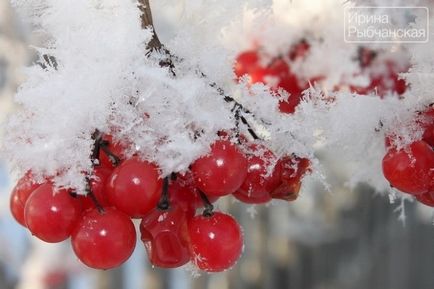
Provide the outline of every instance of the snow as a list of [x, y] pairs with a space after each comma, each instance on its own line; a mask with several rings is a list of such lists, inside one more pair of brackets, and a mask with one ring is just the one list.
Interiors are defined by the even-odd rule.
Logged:
[[[264, 139], [263, 143], [279, 156], [293, 153], [313, 160], [313, 177], [327, 185], [322, 160], [315, 157], [318, 151], [325, 153], [333, 160], [348, 168], [348, 185], [352, 187], [361, 182], [367, 182], [378, 191], [389, 191], [389, 186], [381, 173], [381, 160], [384, 153], [384, 136], [391, 134], [405, 135], [401, 145], [416, 139], [421, 133], [412, 124], [417, 111], [431, 102], [434, 83], [431, 73], [434, 65], [426, 46], [409, 45], [403, 50], [397, 46], [398, 53], [410, 53], [413, 67], [404, 77], [412, 84], [403, 101], [392, 95], [382, 99], [376, 96], [357, 96], [345, 91], [333, 92], [334, 87], [349, 79], [361, 83], [366, 82], [360, 70], [356, 60], [358, 46], [342, 42], [343, 5], [341, 0], [281, 1], [206, 1], [184, 0], [175, 5], [168, 1], [152, 1], [153, 14], [160, 39], [174, 55], [175, 76], [157, 64], [163, 55], [154, 54], [148, 58], [145, 54], [146, 43], [150, 40], [151, 31], [141, 29], [137, 4], [129, 0], [81, 0], [73, 1], [41, 0], [13, 1], [22, 18], [34, 25], [34, 33], [45, 40], [43, 45], [34, 45], [33, 49], [39, 54], [48, 54], [57, 58], [58, 70], [51, 67], [43, 69], [36, 64], [25, 69], [26, 81], [22, 83], [15, 97], [19, 109], [5, 124], [6, 137], [1, 150], [14, 169], [23, 172], [30, 168], [38, 176], [55, 176], [56, 185], [75, 188], [83, 194], [85, 184], [83, 173], [92, 171], [90, 158], [93, 142], [91, 135], [96, 129], [111, 133], [115, 139], [132, 145], [126, 155], [137, 154], [158, 164], [163, 175], [185, 170], [195, 159], [208, 152], [210, 144], [217, 138], [216, 131], [233, 129], [235, 122], [230, 105], [210, 84], [214, 82], [254, 114], [245, 116]], [[304, 63], [293, 63], [293, 68], [300, 77], [327, 76], [320, 87], [314, 84], [304, 93], [304, 100], [293, 115], [278, 114], [278, 99], [262, 84], [249, 85], [246, 80], [236, 84], [232, 70], [233, 60], [240, 51], [260, 46], [267, 55], [273, 56], [287, 52], [290, 45], [306, 37], [312, 48]], [[242, 133], [247, 134], [246, 128], [241, 123]], [[324, 96], [333, 97], [334, 101], [327, 101]], [[356, 5], [348, 1], [345, 5]]]

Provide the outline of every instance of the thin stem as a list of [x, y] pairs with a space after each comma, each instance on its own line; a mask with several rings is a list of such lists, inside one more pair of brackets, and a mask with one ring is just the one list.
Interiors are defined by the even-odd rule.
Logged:
[[114, 166], [118, 166], [120, 164], [121, 160], [121, 159], [110, 150], [108, 146], [109, 146], [109, 142], [101, 139], [99, 143], [100, 149], [106, 154], [110, 161]]
[[138, 0], [139, 4], [139, 8], [142, 12], [141, 19], [141, 25], [143, 29], [145, 29], [149, 28], [152, 30], [153, 34], [152, 38], [148, 44], [147, 48], [150, 50], [159, 50], [163, 49], [163, 46], [159, 39], [154, 27], [151, 9], [150, 6], [149, 0]]
[[87, 176], [86, 178], [86, 189], [87, 197], [88, 195], [91, 199], [95, 206], [98, 210], [100, 214], [104, 213], [105, 211], [102, 205], [100, 204], [92, 190], [91, 187], [90, 179]]
[[[171, 72], [173, 76], [176, 76], [174, 69], [175, 68], [174, 64], [172, 60], [175, 56], [167, 49], [164, 46], [159, 39], [154, 27], [151, 9], [150, 5], [149, 0], [138, 0], [139, 4], [139, 9], [142, 11], [141, 20], [142, 29], [149, 28], [152, 30], [153, 34], [151, 41], [148, 43], [147, 48], [150, 52], [155, 51], [160, 51], [164, 53], [167, 57], [161, 60], [158, 64], [162, 67], [168, 67]], [[213, 88], [215, 88], [220, 95], [223, 96], [225, 101], [232, 103], [239, 108], [242, 112], [248, 114], [252, 113], [232, 97], [226, 95], [225, 91], [214, 82], [211, 82], [209, 85]], [[244, 116], [240, 115], [235, 117], [237, 120], [241, 119], [242, 123], [247, 126], [247, 129], [250, 135], [255, 139], [259, 139], [258, 135], [254, 131], [252, 127]], [[199, 73], [202, 77], [207, 78], [207, 77], [203, 72], [199, 71]]]
[[166, 176], [163, 181], [163, 188], [161, 197], [157, 205], [157, 208], [163, 211], [165, 211], [169, 209], [170, 208], [169, 197], [168, 189], [169, 187], [169, 176]]
[[94, 133], [92, 135], [92, 139], [94, 139], [94, 144], [91, 156], [91, 160], [94, 166], [96, 165], [96, 160], [99, 160], [100, 151], [101, 147], [100, 148], [100, 143], [102, 139], [102, 135], [100, 131], [97, 128]]
[[198, 189], [199, 195], [204, 205], [205, 209], [203, 212], [203, 216], [209, 217], [213, 215], [214, 206], [212, 204], [209, 200], [205, 193]]

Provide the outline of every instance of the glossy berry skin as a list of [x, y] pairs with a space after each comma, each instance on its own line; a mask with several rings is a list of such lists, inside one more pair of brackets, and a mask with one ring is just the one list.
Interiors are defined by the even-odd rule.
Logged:
[[133, 218], [140, 218], [144, 216], [152, 209], [156, 206], [160, 198], [162, 191], [162, 180], [159, 174], [159, 170], [157, 166], [149, 162], [140, 160], [138, 157], [133, 157], [125, 161], [113, 171], [107, 182], [107, 194], [109, 203]]
[[233, 193], [241, 186], [247, 174], [247, 160], [241, 151], [240, 152], [236, 146], [228, 141], [220, 140], [211, 145], [211, 150], [209, 154], [198, 159], [192, 164], [191, 170], [194, 176], [197, 187], [209, 196], [221, 196]]
[[393, 187], [403, 192], [415, 195], [423, 194], [429, 191], [432, 186], [433, 180], [433, 172], [430, 170], [434, 170], [434, 152], [430, 146], [424, 141], [417, 141], [398, 151], [392, 148], [388, 150], [382, 161], [383, 172], [385, 177]]
[[277, 166], [280, 166], [281, 173], [280, 178], [280, 184], [271, 193], [271, 197], [275, 199], [279, 199], [287, 201], [293, 201], [297, 199], [301, 186], [303, 177], [310, 171], [310, 161], [306, 158], [301, 158], [294, 156], [286, 156], [279, 160]]
[[168, 210], [162, 211], [156, 208], [149, 213], [142, 221], [140, 225], [141, 239], [143, 242], [147, 252], [150, 263], [155, 266], [165, 268], [175, 268], [183, 265], [190, 261], [190, 257], [187, 238], [187, 214], [182, 208], [176, 205], [172, 205]]
[[46, 242], [53, 243], [60, 242], [67, 239], [71, 234], [73, 228], [80, 216], [82, 211], [80, 201], [70, 195], [68, 190], [62, 189], [55, 191], [53, 184], [49, 183], [45, 183], [36, 189], [29, 198], [25, 207], [25, 221], [31, 233], [40, 239]]
[[234, 218], [229, 215], [219, 212], [215, 212], [210, 216], [197, 215], [188, 222], [188, 234], [190, 241], [190, 249], [192, 256], [192, 260], [199, 269], [209, 272], [219, 272], [230, 268], [236, 263], [242, 253], [243, 243], [243, 236], [241, 228]]
[[434, 197], [432, 192], [428, 192], [426, 193], [425, 193], [418, 195], [415, 196], [418, 202], [423, 203], [423, 204], [432, 207], [434, 207]]
[[[91, 179], [90, 177], [90, 182], [91, 190], [100, 205], [104, 207], [110, 206], [107, 195], [106, 190], [106, 184], [108, 179], [113, 171], [105, 167], [95, 167]], [[92, 199], [88, 196], [80, 196], [82, 204], [84, 210], [91, 209], [95, 208], [95, 205]]]
[[24, 214], [24, 209], [28, 199], [33, 191], [37, 189], [41, 185], [34, 182], [33, 177], [30, 172], [27, 172], [17, 183], [12, 192], [10, 198], [10, 208], [12, 215], [18, 223], [25, 227], [27, 227], [25, 223]]
[[251, 145], [250, 148], [251, 153], [247, 155], [248, 165], [248, 173], [241, 187], [233, 194], [236, 198], [245, 203], [258, 204], [265, 203], [271, 200], [270, 192], [274, 190], [280, 183], [281, 167], [276, 165], [277, 159], [272, 152], [263, 146], [255, 145]]
[[112, 207], [106, 209], [100, 213], [96, 208], [85, 212], [72, 233], [71, 240], [72, 247], [77, 257], [86, 265], [92, 268], [99, 269], [110, 269], [118, 266], [125, 262], [130, 257], [134, 250], [136, 242], [136, 233], [133, 223], [127, 215]]
[[25, 227], [27, 227], [24, 216], [24, 205], [19, 198], [17, 193], [14, 189], [11, 194], [10, 198], [10, 202], [9, 204], [11, 213], [15, 220], [20, 224]]

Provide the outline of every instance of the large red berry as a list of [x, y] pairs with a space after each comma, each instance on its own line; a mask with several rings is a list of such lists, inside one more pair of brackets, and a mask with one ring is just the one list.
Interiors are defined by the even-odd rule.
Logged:
[[132, 222], [128, 216], [116, 209], [112, 208], [105, 208], [103, 212], [99, 212], [98, 209], [93, 209], [84, 213], [81, 220], [77, 224], [72, 234], [71, 238], [72, 248], [79, 259], [85, 264], [90, 267], [98, 269], [108, 269], [116, 267], [120, 265], [130, 257], [134, 250], [136, 242], [136, 234], [134, 226]]
[[140, 226], [141, 238], [145, 246], [151, 264], [159, 267], [168, 268], [173, 268], [181, 266], [190, 261], [190, 257], [187, 240], [187, 215], [182, 208], [176, 205], [172, 205], [168, 210], [162, 211], [156, 208], [143, 218]]
[[158, 167], [154, 164], [141, 160], [136, 156], [125, 161], [113, 171], [112, 175], [109, 177], [107, 185], [107, 192], [109, 203], [133, 218], [140, 218], [144, 216], [152, 209], [156, 206], [160, 198], [162, 191], [162, 180], [160, 177]]
[[218, 212], [216, 212], [209, 216], [198, 215], [191, 219], [188, 224], [188, 233], [190, 241], [190, 247], [193, 261], [200, 270], [211, 272], [220, 272], [233, 266], [237, 261], [242, 253], [243, 243], [243, 237], [241, 228], [234, 218], [229, 215]]
[[400, 150], [390, 148], [383, 159], [382, 163], [384, 176], [390, 183], [394, 187], [403, 192], [415, 195], [421, 194], [429, 191], [432, 186], [433, 180], [434, 160], [434, 151], [425, 141], [417, 141]]
[[37, 189], [40, 185], [34, 181], [33, 177], [30, 171], [29, 171], [18, 181], [11, 194], [10, 199], [10, 209], [12, 214], [16, 221], [25, 227], [27, 227], [25, 223], [24, 214], [24, 209], [28, 199], [33, 191]]
[[234, 192], [241, 186], [247, 174], [247, 161], [244, 155], [238, 149], [235, 145], [228, 141], [220, 140], [211, 145], [211, 150], [209, 154], [198, 159], [192, 165], [192, 170], [196, 183], [197, 187], [208, 195], [213, 196], [223, 196]]
[[271, 193], [272, 198], [276, 199], [280, 199], [288, 201], [292, 201], [297, 198], [301, 187], [303, 177], [309, 172], [310, 168], [310, 163], [309, 159], [305, 158], [301, 158], [296, 156], [286, 156], [279, 160], [277, 166], [280, 166], [281, 173], [280, 178], [280, 183], [278, 187], [274, 189]]
[[64, 189], [60, 189], [56, 191], [52, 183], [45, 183], [36, 189], [29, 198], [25, 207], [25, 221], [32, 234], [44, 241], [51, 243], [59, 242], [69, 238], [72, 230], [82, 212], [80, 201], [70, 195], [69, 191]]
[[254, 204], [265, 203], [271, 200], [270, 192], [274, 190], [280, 184], [281, 167], [276, 165], [277, 159], [270, 150], [263, 146], [255, 145], [251, 145], [250, 148], [251, 153], [247, 155], [248, 165], [248, 171], [247, 176], [239, 189], [233, 194], [236, 198], [246, 203], [252, 203]]

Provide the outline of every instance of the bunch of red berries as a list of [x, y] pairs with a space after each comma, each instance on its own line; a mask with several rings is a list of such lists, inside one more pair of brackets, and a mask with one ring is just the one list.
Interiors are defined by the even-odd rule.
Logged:
[[246, 51], [238, 55], [234, 69], [235, 74], [238, 79], [248, 74], [250, 84], [261, 83], [268, 85], [276, 96], [280, 98], [279, 89], [284, 89], [288, 94], [288, 98], [279, 100], [279, 108], [280, 112], [288, 114], [294, 113], [296, 106], [300, 103], [302, 96], [302, 92], [309, 87], [309, 82], [313, 83], [322, 77], [315, 78], [308, 80], [300, 78], [295, 72], [291, 70], [291, 64], [295, 61], [302, 61], [306, 56], [309, 51], [310, 45], [306, 40], [302, 40], [293, 46], [286, 55], [282, 55], [272, 58], [268, 63], [264, 63], [267, 57], [264, 57], [259, 50], [254, 50]]
[[416, 122], [423, 130], [422, 138], [413, 142], [399, 149], [394, 144], [395, 139], [399, 140], [399, 136], [390, 136], [386, 138], [387, 152], [382, 161], [384, 175], [393, 187], [401, 191], [415, 196], [418, 201], [429, 206], [434, 207], [434, 114], [434, 109], [430, 108], [421, 114], [421, 121]]
[[[232, 194], [236, 198], [246, 203], [256, 204], [265, 203], [273, 199], [295, 200], [299, 192], [302, 178], [309, 169], [309, 160], [289, 155], [279, 159], [262, 144], [245, 140], [236, 144], [230, 141], [226, 134], [222, 134], [219, 139], [211, 145], [210, 152], [195, 161], [186, 173], [173, 173], [163, 178], [157, 165], [136, 156], [127, 159], [123, 157], [124, 145], [114, 143], [111, 137], [95, 132], [95, 146], [92, 157], [95, 165], [92, 175], [84, 175], [88, 185], [86, 195], [76, 193], [73, 189], [57, 188], [48, 177], [44, 183], [35, 183], [30, 171], [20, 179], [11, 195], [11, 211], [18, 222], [29, 229], [32, 234], [47, 242], [59, 242], [71, 238], [72, 248], [79, 259], [88, 266], [100, 269], [109, 269], [120, 265], [130, 257], [136, 244], [136, 232], [131, 219], [141, 219], [140, 233], [151, 263], [157, 267], [172, 268], [181, 266], [191, 261], [201, 270], [215, 272], [227, 269], [235, 264], [242, 252], [243, 238], [241, 227], [233, 217], [221, 212], [214, 212], [212, 203], [220, 197]], [[202, 208], [202, 214], [196, 214], [197, 210]]]
[[358, 58], [361, 69], [361, 74], [367, 76], [370, 80], [369, 86], [357, 86], [351, 85], [350, 90], [355, 93], [362, 95], [375, 94], [382, 98], [388, 93], [393, 92], [400, 96], [405, 93], [407, 89], [407, 85], [405, 80], [399, 77], [399, 73], [409, 72], [409, 65], [399, 65], [390, 59], [385, 59], [379, 58], [379, 52], [360, 46]]

